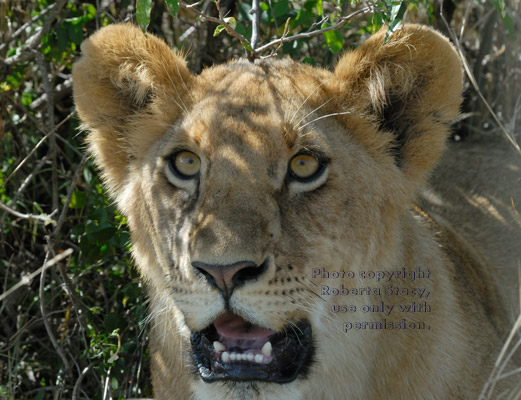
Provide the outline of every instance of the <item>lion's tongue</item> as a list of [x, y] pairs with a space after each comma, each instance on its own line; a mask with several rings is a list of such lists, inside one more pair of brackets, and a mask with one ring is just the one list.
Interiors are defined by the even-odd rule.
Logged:
[[245, 340], [253, 342], [265, 343], [270, 335], [275, 334], [275, 332], [252, 324], [246, 321], [242, 318], [230, 312], [226, 312], [214, 321], [214, 325], [219, 335], [221, 340]]

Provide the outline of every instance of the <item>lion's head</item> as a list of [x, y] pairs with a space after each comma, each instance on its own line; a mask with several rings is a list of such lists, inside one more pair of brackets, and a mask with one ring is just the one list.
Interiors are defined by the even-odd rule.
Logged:
[[[460, 60], [446, 38], [427, 28], [411, 25], [396, 31], [386, 43], [382, 32], [368, 39], [361, 47], [343, 57], [333, 72], [285, 60], [237, 61], [205, 70], [197, 77], [188, 71], [183, 58], [154, 36], [146, 37], [132, 25], [114, 25], [102, 29], [82, 45], [83, 58], [74, 66], [74, 96], [80, 117], [89, 131], [88, 141], [111, 194], [128, 220], [136, 262], [150, 289], [153, 319], [153, 370], [157, 395], [161, 398], [187, 398], [178, 393], [233, 398], [313, 398], [314, 385], [327, 380], [338, 394], [347, 383], [355, 399], [376, 370], [360, 359], [376, 357], [365, 331], [346, 336], [342, 329], [343, 316], [332, 314], [328, 308], [334, 297], [320, 296], [325, 277], [311, 272], [319, 268], [329, 271], [395, 270], [419, 261], [424, 250], [414, 250], [414, 236], [425, 235], [409, 210], [416, 193], [443, 150], [450, 121], [457, 115], [461, 89]], [[354, 313], [351, 319], [363, 320], [370, 317]]]

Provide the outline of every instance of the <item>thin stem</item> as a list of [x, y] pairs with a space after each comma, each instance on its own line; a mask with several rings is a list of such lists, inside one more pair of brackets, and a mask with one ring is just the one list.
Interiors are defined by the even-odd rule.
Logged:
[[283, 43], [291, 42], [300, 39], [309, 38], [320, 35], [326, 32], [339, 29], [346, 23], [351, 19], [359, 15], [365, 14], [372, 9], [369, 7], [364, 7], [344, 17], [343, 17], [335, 24], [329, 27], [322, 29], [310, 32], [306, 32], [286, 37], [282, 37], [271, 42], [258, 48], [254, 52], [254, 56], [266, 51], [272, 47], [279, 45]]
[[444, 16], [440, 13], [441, 18], [446, 26], [447, 29], [451, 36], [461, 60], [464, 69], [468, 77], [478, 96], [481, 100], [507, 139], [512, 145], [517, 152], [521, 154], [521, 148], [509, 130], [507, 130], [484, 96], [475, 77], [465, 56], [463, 52], [461, 44], [457, 36]]
[[66, 370], [69, 370], [69, 363], [67, 358], [61, 347], [58, 343], [50, 325], [45, 305], [45, 292], [44, 294], [46, 269], [48, 268], [48, 262], [50, 254], [50, 251], [47, 251], [44, 263], [42, 267], [40, 279], [39, 293], [40, 301], [40, 311], [42, 315], [42, 320], [44, 324], [48, 336], [54, 348], [61, 359]]
[[49, 215], [45, 214], [36, 215], [30, 214], [24, 214], [17, 211], [0, 202], [0, 209], [1, 209], [9, 213], [18, 218], [32, 220], [40, 221], [45, 223], [46, 224], [50, 223], [54, 224], [57, 222], [53, 220], [52, 216], [53, 214]]
[[47, 34], [52, 24], [59, 14], [62, 8], [64, 7], [68, 0], [59, 0], [56, 5], [52, 10], [51, 14], [43, 24], [40, 30], [39, 30], [25, 42], [25, 47], [23, 51], [5, 59], [3, 63], [8, 66], [12, 66], [29, 60], [35, 57], [35, 54], [33, 50], [37, 48], [41, 43], [42, 38]]
[[49, 132], [53, 132], [50, 136], [49, 141], [50, 157], [52, 166], [51, 173], [51, 188], [52, 210], [57, 210], [59, 206], [58, 199], [58, 187], [57, 164], [57, 150], [56, 133], [54, 119], [54, 99], [50, 81], [46, 64], [41, 53], [38, 53], [36, 59], [40, 69], [40, 73], [44, 90], [47, 96], [47, 124]]
[[222, 19], [209, 16], [201, 12], [196, 8], [195, 8], [190, 5], [183, 2], [179, 2], [179, 7], [189, 11], [195, 14], [208, 21], [213, 22], [219, 25], [223, 25], [228, 34], [229, 34], [237, 39], [248, 47], [251, 47], [250, 41], [240, 34], [235, 31], [229, 24]]
[[252, 27], [251, 46], [254, 52], [257, 46], [259, 35], [260, 15], [259, 0], [252, 0], [252, 9], [251, 7], [250, 13], [252, 20]]

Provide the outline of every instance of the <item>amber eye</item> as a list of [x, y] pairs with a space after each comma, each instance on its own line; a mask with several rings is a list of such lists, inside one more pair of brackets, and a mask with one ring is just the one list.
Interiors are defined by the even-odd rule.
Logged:
[[195, 154], [189, 151], [184, 150], [177, 153], [172, 156], [169, 160], [169, 165], [171, 170], [179, 177], [183, 179], [189, 179], [195, 177], [199, 173], [201, 166], [201, 162], [199, 157]]
[[289, 169], [291, 173], [295, 178], [303, 180], [309, 179], [319, 172], [321, 168], [321, 164], [319, 160], [313, 156], [309, 154], [298, 154], [291, 159], [289, 165]]

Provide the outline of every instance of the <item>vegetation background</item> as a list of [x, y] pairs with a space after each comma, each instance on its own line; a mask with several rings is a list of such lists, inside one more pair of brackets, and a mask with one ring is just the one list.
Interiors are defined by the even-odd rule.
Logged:
[[[509, 135], [512, 142], [519, 138], [521, 119], [521, 0], [444, 0], [431, 2], [424, 0], [265, 0], [204, 0], [191, 4], [169, 0], [114, 0], [0, 0], [0, 399], [119, 399], [151, 396], [147, 357], [146, 309], [147, 300], [129, 254], [129, 235], [125, 228], [125, 221], [105, 195], [94, 166], [85, 154], [81, 131], [71, 98], [71, 65], [79, 55], [81, 42], [99, 27], [122, 21], [137, 22], [185, 53], [191, 70], [197, 73], [207, 66], [236, 57], [289, 56], [304, 62], [330, 68], [342, 52], [354, 47], [383, 25], [393, 27], [402, 20], [430, 24], [451, 37], [465, 59], [468, 74], [462, 118], [454, 131], [452, 140], [465, 140], [468, 136]], [[256, 45], [252, 41], [252, 7], [258, 7], [260, 20]]]

